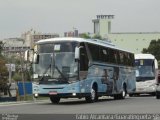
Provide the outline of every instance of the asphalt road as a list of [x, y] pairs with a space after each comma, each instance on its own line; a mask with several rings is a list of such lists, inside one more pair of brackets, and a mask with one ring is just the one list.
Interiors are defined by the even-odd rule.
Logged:
[[115, 114], [116, 113], [131, 113], [136, 114], [136, 113], [140, 114], [140, 113], [144, 114], [149, 113], [160, 113], [160, 100], [159, 100], [152, 96], [142, 96], [140, 97], [127, 97], [126, 99], [122, 100], [114, 100], [113, 98], [109, 98], [105, 97], [101, 98], [98, 102], [92, 103], [86, 103], [84, 99], [67, 99], [61, 100], [59, 104], [56, 105], [51, 103], [49, 100], [38, 102], [11, 103], [7, 104], [7, 103], [4, 104], [0, 103], [0, 114], [8, 113], [23, 114], [79, 114], [88, 113], [99, 114], [107, 113], [107, 114], [111, 113]]

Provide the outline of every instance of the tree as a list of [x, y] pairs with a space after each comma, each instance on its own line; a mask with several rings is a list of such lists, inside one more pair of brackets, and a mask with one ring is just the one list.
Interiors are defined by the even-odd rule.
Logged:
[[152, 40], [150, 43], [149, 47], [147, 48], [143, 48], [142, 53], [148, 53], [154, 55], [157, 60], [158, 61], [159, 61], [158, 64], [159, 62], [159, 67], [160, 65], [160, 39], [156, 40]]
[[7, 84], [10, 83], [8, 81], [8, 77], [9, 73], [7, 69], [6, 63], [6, 59], [5, 58], [2, 54], [3, 49], [4, 45], [4, 44], [1, 40], [0, 42], [0, 92], [4, 92], [4, 95], [8, 95], [6, 94], [8, 93], [10, 97], [12, 96], [9, 89], [10, 89], [11, 84]]
[[102, 40], [102, 37], [99, 35], [94, 35], [93, 37], [94, 39], [98, 39]]
[[0, 55], [3, 49], [3, 45], [4, 45], [2, 41], [0, 41]]
[[79, 37], [87, 39], [90, 39], [91, 38], [87, 33], [83, 33], [79, 35]]
[[8, 78], [8, 71], [6, 66], [4, 65], [6, 64], [5, 59], [4, 61], [1, 57], [0, 59], [0, 89], [1, 91], [0, 92], [4, 92], [5, 96], [7, 94], [7, 90], [8, 86], [7, 84], [8, 80], [7, 82]]
[[21, 77], [20, 73], [15, 73], [13, 76], [13, 80], [17, 81], [15, 82], [21, 81]]
[[87, 39], [91, 39], [90, 38], [95, 39], [106, 40], [102, 38], [101, 35], [99, 35], [95, 34], [92, 38], [89, 34], [85, 33], [83, 33], [79, 35], [79, 37]]
[[2, 57], [3, 44], [1, 40], [0, 42], [0, 83], [1, 85], [2, 81], [6, 81], [8, 75], [8, 71], [6, 65], [5, 66], [6, 62], [3, 56]]

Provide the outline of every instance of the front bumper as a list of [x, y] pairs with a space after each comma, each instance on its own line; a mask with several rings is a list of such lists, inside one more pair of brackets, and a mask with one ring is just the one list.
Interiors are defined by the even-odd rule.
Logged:
[[137, 88], [136, 89], [135, 93], [143, 94], [154, 93], [156, 92], [156, 89], [153, 85], [152, 87], [140, 88], [141, 87]]

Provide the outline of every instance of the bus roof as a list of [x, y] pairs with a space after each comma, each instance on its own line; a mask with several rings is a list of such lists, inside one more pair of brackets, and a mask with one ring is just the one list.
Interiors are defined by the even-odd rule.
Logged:
[[135, 59], [155, 59], [155, 56], [151, 54], [135, 54]]
[[38, 44], [45, 43], [49, 43], [59, 41], [70, 41], [85, 42], [90, 43], [102, 46], [111, 48], [127, 52], [134, 53], [127, 50], [121, 49], [120, 49], [113, 44], [108, 40], [109, 41], [106, 40], [92, 39], [79, 38], [69, 37], [58, 37], [60, 38], [57, 38], [43, 39], [36, 42]]

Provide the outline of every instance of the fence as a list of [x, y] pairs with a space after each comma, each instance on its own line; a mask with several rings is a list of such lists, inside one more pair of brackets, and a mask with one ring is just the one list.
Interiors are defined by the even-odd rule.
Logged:
[[[25, 89], [25, 94], [30, 95], [32, 94], [32, 82], [26, 82], [24, 83]], [[20, 96], [23, 96], [24, 95], [23, 82], [18, 82], [18, 92]]]

